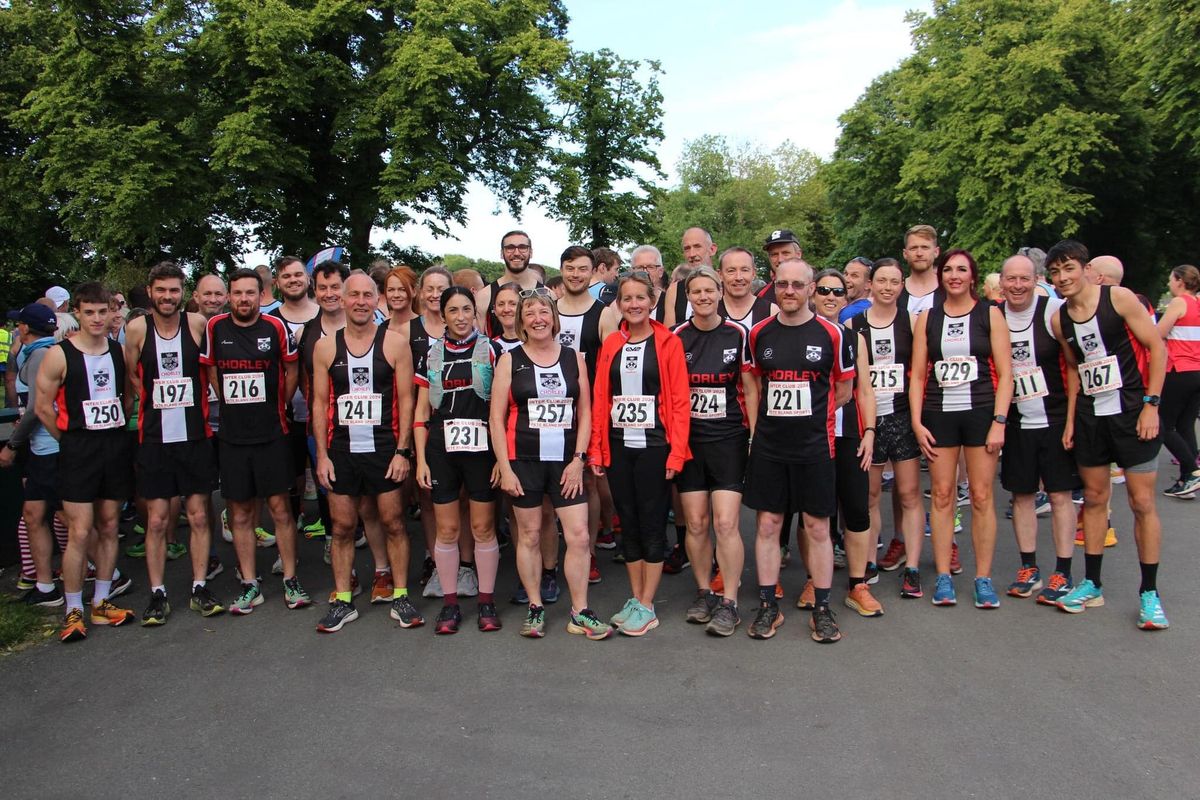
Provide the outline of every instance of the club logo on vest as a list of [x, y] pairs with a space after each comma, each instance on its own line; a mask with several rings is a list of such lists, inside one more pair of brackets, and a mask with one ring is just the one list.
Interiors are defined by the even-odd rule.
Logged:
[[723, 363], [728, 364], [733, 362], [737, 357], [738, 348], [723, 349]]
[[542, 373], [539, 377], [539, 382], [542, 389], [550, 393], [561, 393], [563, 386], [560, 376], [556, 373]]
[[161, 368], [165, 371], [173, 371], [179, 368], [179, 354], [176, 352], [165, 352], [160, 354], [160, 358]]
[[573, 330], [560, 330], [558, 337], [560, 346], [575, 348], [576, 332]]
[[892, 355], [893, 350], [892, 345], [892, 341], [889, 339], [881, 339], [874, 342], [874, 351], [876, 356], [884, 357]]
[[93, 381], [95, 386], [101, 389], [105, 388], [109, 385], [111, 378], [110, 372], [105, 368], [99, 368], [93, 374]]
[[1083, 350], [1088, 353], [1096, 351], [1099, 347], [1100, 343], [1097, 339], [1096, 334], [1092, 333], [1090, 334], [1086, 334], [1081, 337], [1081, 345]]
[[257, 338], [257, 347], [260, 352], [268, 352], [271, 347], [271, 337]]
[[353, 385], [360, 387], [370, 385], [370, 370], [366, 367], [353, 367], [351, 370]]
[[954, 322], [952, 323], [948, 323], [946, 329], [946, 339], [962, 339], [965, 335], [965, 322]]
[[822, 356], [822, 348], [819, 346], [808, 345], [806, 349], [806, 357], [809, 362], [817, 362], [821, 360]]
[[1031, 354], [1029, 340], [1023, 341], [1012, 341], [1012, 356], [1013, 360], [1022, 362], [1030, 360]]

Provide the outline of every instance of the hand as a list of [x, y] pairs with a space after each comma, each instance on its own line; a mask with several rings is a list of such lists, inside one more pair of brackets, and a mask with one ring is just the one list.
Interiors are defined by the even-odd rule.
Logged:
[[410, 470], [410, 465], [407, 458], [399, 454], [395, 454], [390, 463], [385, 477], [397, 483], [401, 483], [405, 481], [409, 474]]
[[416, 472], [416, 481], [419, 487], [428, 490], [432, 490], [431, 475], [430, 470], [427, 463], [419, 460]]
[[936, 441], [929, 430], [924, 426], [919, 424], [913, 426], [913, 431], [922, 452], [928, 461], [932, 461], [937, 458], [936, 447]]
[[605, 474], [605, 470], [600, 464], [594, 463], [589, 466], [593, 475], [597, 477], [603, 477]]
[[496, 488], [501, 485], [502, 473], [500, 463], [496, 462], [493, 467], [490, 484], [492, 488]]
[[500, 488], [512, 497], [519, 497], [524, 496], [523, 488], [519, 480], [514, 471], [508, 469], [506, 470], [501, 470]]
[[0, 448], [0, 468], [9, 468], [14, 464], [16, 451], [6, 446]]
[[560, 483], [562, 496], [566, 499], [572, 499], [583, 494], [583, 464], [578, 458], [573, 458], [564, 469]]
[[1143, 408], [1139, 415], [1137, 423], [1137, 433], [1140, 440], [1145, 441], [1149, 441], [1155, 439], [1158, 435], [1160, 426], [1158, 408], [1147, 403]]
[[986, 451], [990, 454], [998, 454], [1004, 444], [1005, 432], [1005, 426], [997, 422], [993, 422], [989, 429], [986, 441]]
[[1074, 439], [1073, 436], [1073, 422], [1067, 422], [1064, 431], [1062, 439], [1062, 443], [1065, 450], [1069, 451], [1073, 450]]
[[677, 475], [677, 471], [668, 467], [666, 470], [666, 480], [670, 481], [674, 479]]
[[317, 479], [320, 485], [328, 491], [332, 491], [332, 484], [336, 479], [334, 468], [331, 461], [328, 456], [318, 457], [317, 464]]
[[860, 459], [860, 466], [863, 471], [869, 471], [872, 465], [873, 455], [873, 447], [875, 439], [875, 431], [871, 430], [864, 433], [856, 454]]

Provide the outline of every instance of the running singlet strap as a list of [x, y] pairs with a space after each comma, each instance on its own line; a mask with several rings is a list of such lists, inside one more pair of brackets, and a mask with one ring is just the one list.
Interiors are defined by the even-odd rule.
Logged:
[[207, 371], [200, 366], [200, 349], [191, 334], [186, 311], [180, 314], [178, 331], [168, 339], [159, 333], [152, 315], [146, 317], [147, 333], [138, 362], [139, 384], [138, 422], [139, 442], [172, 443], [205, 439], [212, 435], [207, 420], [209, 399]]
[[584, 313], [575, 315], [559, 312], [560, 328], [558, 336], [559, 344], [565, 347], [569, 347], [583, 354], [588, 373], [589, 381], [594, 382], [598, 356], [601, 347], [600, 322], [605, 306], [596, 300]]
[[1036, 294], [1033, 307], [1024, 314], [1015, 314], [1004, 304], [1000, 309], [1005, 313], [1011, 349], [1014, 390], [1013, 401], [1010, 407], [1010, 425], [1017, 424], [1023, 429], [1040, 429], [1065, 423], [1067, 405], [1065, 372], [1066, 366], [1059, 343], [1053, 332], [1051, 319], [1063, 301]]
[[990, 327], [990, 304], [978, 300], [968, 313], [958, 316], [948, 316], [940, 302], [926, 314], [926, 338], [928, 345], [928, 370], [925, 392], [925, 409], [934, 412], [952, 412], [994, 407], [996, 379], [991, 356]]
[[117, 430], [125, 427], [126, 422], [122, 403], [126, 377], [126, 367], [121, 348], [115, 341], [106, 338], [107, 351], [99, 355], [84, 353], [67, 340], [60, 343], [66, 362], [66, 375], [57, 395], [57, 426], [60, 431], [90, 431]]
[[345, 328], [336, 332], [334, 357], [329, 369], [330, 389], [330, 420], [328, 445], [331, 450], [354, 453], [393, 453], [398, 439], [398, 419], [394, 369], [384, 354], [384, 342], [388, 329], [382, 326], [377, 329], [371, 345], [365, 353], [358, 355], [350, 352], [345, 337]]
[[510, 461], [569, 462], [576, 450], [578, 434], [578, 405], [580, 394], [578, 357], [573, 349], [561, 348], [558, 360], [552, 365], [544, 366], [534, 363], [522, 345], [511, 351], [512, 369], [506, 434]]
[[912, 355], [912, 333], [911, 318], [904, 305], [898, 305], [895, 316], [889, 324], [877, 327], [871, 325], [865, 311], [850, 319], [851, 328], [855, 333], [863, 335], [866, 341], [871, 384], [875, 393], [877, 419], [896, 414], [909, 415], [908, 393]]

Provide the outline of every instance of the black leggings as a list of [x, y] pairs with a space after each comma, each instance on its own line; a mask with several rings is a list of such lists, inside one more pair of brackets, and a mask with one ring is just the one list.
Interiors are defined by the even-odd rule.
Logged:
[[1163, 388], [1160, 413], [1164, 444], [1179, 463], [1181, 480], [1196, 470], [1197, 448], [1195, 426], [1200, 409], [1200, 371], [1166, 372]]
[[665, 477], [669, 447], [628, 448], [614, 441], [611, 450], [611, 463], [607, 474], [615, 508], [621, 522], [623, 552], [627, 563], [642, 561], [649, 563], [662, 563], [666, 550], [666, 531], [667, 515], [671, 500], [670, 486]]

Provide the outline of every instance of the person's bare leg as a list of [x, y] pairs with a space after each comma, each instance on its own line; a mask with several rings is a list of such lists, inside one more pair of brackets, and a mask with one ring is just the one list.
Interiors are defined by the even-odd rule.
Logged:
[[295, 576], [296, 564], [296, 529], [295, 520], [291, 512], [290, 498], [286, 492], [267, 498], [267, 506], [274, 523], [274, 533], [284, 573], [284, 581], [288, 581]]
[[[716, 537], [716, 555], [718, 566], [725, 577], [722, 596], [733, 603], [737, 603], [738, 591], [745, 560], [745, 551], [740, 529], [739, 520], [742, 495], [738, 492], [719, 490], [712, 493], [711, 498], [713, 521]], [[693, 559], [693, 570], [697, 562]]]
[[936, 457], [930, 461], [931, 493], [930, 526], [936, 573], [940, 575], [949, 574], [950, 570], [951, 546], [953, 542], [953, 528], [956, 503], [956, 482], [958, 455], [959, 448], [936, 448]]
[[704, 491], [679, 492], [679, 503], [682, 508], [682, 516], [686, 525], [686, 549], [698, 590], [705, 591], [710, 590], [711, 574], [711, 567], [714, 551], [710, 529], [712, 522], [709, 493]]

